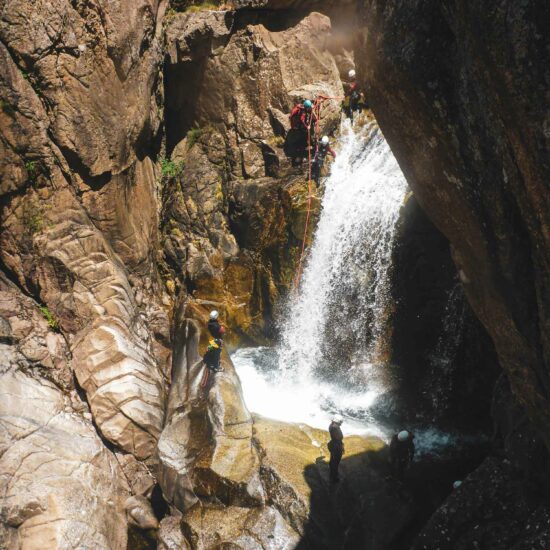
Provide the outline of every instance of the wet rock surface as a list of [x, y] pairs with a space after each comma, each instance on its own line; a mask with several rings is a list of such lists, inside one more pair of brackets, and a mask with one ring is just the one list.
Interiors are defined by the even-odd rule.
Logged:
[[[166, 146], [173, 162], [181, 167], [181, 175], [168, 182], [162, 223], [168, 276], [176, 288], [184, 287], [199, 301], [212, 303], [222, 310], [235, 340], [263, 343], [274, 336], [273, 316], [292, 283], [292, 276], [304, 233], [307, 187], [304, 169], [292, 169], [281, 148], [289, 127], [288, 116], [295, 103], [319, 95], [341, 98], [343, 91], [334, 56], [327, 48], [331, 27], [329, 18], [316, 12], [299, 19], [291, 26], [272, 31], [269, 17], [228, 12], [203, 11], [191, 13], [176, 13], [167, 20], [166, 115]], [[320, 132], [331, 132], [336, 129], [340, 116], [338, 100], [324, 103]]]
[[394, 415], [403, 423], [425, 421], [452, 430], [461, 430], [489, 434], [493, 428], [490, 410], [494, 384], [501, 370], [491, 340], [469, 306], [455, 266], [452, 260], [448, 241], [433, 225], [421, 208], [414, 194], [410, 193], [401, 211], [396, 242], [392, 288], [396, 303], [393, 315], [393, 327], [391, 349], [393, 366], [392, 371], [396, 379], [396, 392], [387, 408], [383, 410], [384, 416]]
[[550, 540], [550, 503], [530, 500], [524, 492], [521, 481], [522, 473], [513, 467], [509, 460], [490, 457], [472, 473], [447, 499], [430, 520], [413, 545], [414, 549], [449, 548], [505, 548], [509, 549], [530, 548], [544, 548]]

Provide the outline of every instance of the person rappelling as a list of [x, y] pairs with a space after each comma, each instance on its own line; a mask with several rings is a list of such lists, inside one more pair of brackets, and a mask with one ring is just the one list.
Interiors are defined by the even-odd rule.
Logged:
[[334, 158], [336, 158], [336, 154], [334, 150], [330, 147], [330, 144], [328, 136], [324, 135], [319, 142], [317, 146], [314, 158], [312, 162], [311, 171], [312, 179], [316, 182], [316, 186], [319, 187], [320, 181], [321, 173], [327, 154], [329, 154]]
[[342, 105], [343, 111], [353, 124], [354, 113], [357, 112], [366, 107], [364, 94], [360, 89], [356, 79], [356, 71], [353, 69], [348, 72], [348, 82], [344, 83], [345, 95]]
[[208, 344], [207, 350], [203, 357], [203, 361], [205, 368], [201, 383], [201, 387], [206, 387], [209, 377], [209, 373], [217, 373], [223, 371], [221, 364], [221, 355], [223, 347], [223, 338], [225, 334], [225, 327], [219, 323], [219, 312], [215, 310], [210, 312], [209, 320], [207, 326], [211, 337]]
[[292, 160], [292, 166], [300, 166], [305, 158], [308, 156], [308, 141], [310, 141], [315, 127], [316, 115], [312, 101], [307, 99], [302, 103], [297, 104], [293, 109], [290, 115], [290, 129], [286, 137], [284, 148], [285, 154]]

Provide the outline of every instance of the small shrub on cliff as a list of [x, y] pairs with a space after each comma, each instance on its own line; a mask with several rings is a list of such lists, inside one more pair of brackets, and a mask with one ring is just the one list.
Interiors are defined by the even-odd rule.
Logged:
[[57, 320], [50, 310], [49, 310], [47, 306], [43, 305], [45, 306], [40, 306], [40, 309], [43, 315], [46, 320], [49, 327], [56, 332], [59, 332], [59, 324]]
[[39, 232], [44, 226], [44, 214], [42, 209], [35, 201], [31, 199], [23, 205], [22, 220], [23, 224], [31, 234]]
[[29, 161], [25, 163], [25, 168], [27, 172], [29, 180], [34, 182], [38, 174], [37, 164], [36, 161]]
[[195, 12], [207, 10], [230, 10], [235, 8], [232, 2], [220, 0], [214, 1], [192, 0], [171, 0], [170, 4], [170, 8], [176, 11], [180, 11]]
[[199, 127], [195, 127], [190, 129], [187, 133], [187, 145], [188, 149], [190, 149], [195, 145], [202, 135], [203, 134], [203, 130]]
[[161, 173], [163, 178], [173, 178], [179, 176], [183, 172], [184, 166], [184, 161], [175, 162], [171, 159], [163, 158], [160, 163], [161, 165]]

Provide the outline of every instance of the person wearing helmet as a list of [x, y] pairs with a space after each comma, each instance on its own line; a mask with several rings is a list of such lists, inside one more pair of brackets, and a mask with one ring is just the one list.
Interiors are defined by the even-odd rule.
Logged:
[[414, 439], [414, 435], [410, 432], [406, 430], [402, 430], [393, 436], [390, 443], [389, 453], [390, 465], [393, 474], [398, 480], [402, 481], [406, 470], [412, 462], [415, 450]]
[[209, 372], [219, 372], [223, 370], [220, 363], [223, 344], [223, 338], [225, 334], [225, 328], [219, 323], [219, 312], [215, 310], [210, 312], [209, 319], [207, 326], [211, 337], [208, 344], [207, 350], [203, 357], [203, 361], [206, 367], [201, 383], [201, 387], [205, 387], [208, 381], [209, 376]]
[[329, 154], [334, 158], [336, 158], [336, 153], [330, 146], [329, 138], [325, 134], [321, 139], [317, 145], [317, 146], [314, 158], [312, 162], [311, 171], [312, 179], [316, 182], [316, 186], [319, 187], [321, 173], [324, 163], [327, 154]]
[[291, 127], [286, 138], [284, 148], [285, 154], [292, 159], [292, 165], [297, 166], [301, 165], [303, 160], [308, 154], [307, 150], [308, 146], [308, 132], [310, 135], [314, 132], [316, 117], [313, 101], [307, 99], [302, 103], [297, 104], [293, 109], [290, 115], [290, 123]]
[[353, 69], [348, 72], [348, 82], [344, 84], [345, 97], [342, 106], [345, 113], [353, 124], [353, 119], [354, 113], [366, 107], [363, 93], [361, 91], [356, 80], [356, 71]]
[[343, 422], [343, 418], [339, 415], [335, 415], [330, 424], [329, 427], [330, 440], [328, 444], [328, 449], [330, 453], [330, 459], [329, 463], [330, 473], [330, 482], [339, 482], [339, 475], [338, 470], [341, 459], [345, 451], [343, 441], [343, 434], [341, 429], [341, 425]]
[[220, 338], [220, 330], [222, 327], [219, 321], [219, 313], [216, 309], [210, 312], [209, 319], [207, 326], [209, 332], [213, 338]]

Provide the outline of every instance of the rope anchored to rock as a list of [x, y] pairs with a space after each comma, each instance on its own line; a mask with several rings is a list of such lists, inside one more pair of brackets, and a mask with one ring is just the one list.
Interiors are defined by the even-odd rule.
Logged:
[[307, 128], [308, 162], [308, 188], [307, 209], [305, 225], [300, 256], [299, 258], [298, 267], [294, 281], [294, 288], [297, 289], [301, 278], [302, 269], [305, 252], [309, 222], [311, 215], [312, 193], [311, 185], [312, 181], [311, 175], [312, 171], [311, 146], [311, 125], [315, 117], [315, 135], [316, 143], [319, 143], [320, 129], [321, 107], [324, 102], [330, 100], [342, 100], [342, 97], [317, 96], [314, 103], [312, 111], [312, 115]]

